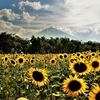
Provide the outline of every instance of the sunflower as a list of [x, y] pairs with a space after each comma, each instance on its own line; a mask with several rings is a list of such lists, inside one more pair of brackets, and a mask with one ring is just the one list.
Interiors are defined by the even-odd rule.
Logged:
[[35, 69], [31, 67], [29, 70], [29, 75], [31, 80], [32, 78], [32, 82], [39, 86], [42, 86], [48, 82], [47, 74], [45, 69]]
[[9, 56], [7, 55], [5, 55], [2, 59], [4, 63], [7, 63], [9, 59]]
[[80, 59], [84, 59], [84, 54], [80, 54], [80, 58], [79, 56]]
[[66, 53], [63, 54], [64, 59], [67, 59], [68, 58], [68, 54]]
[[24, 97], [20, 97], [16, 100], [30, 100]]
[[73, 63], [76, 62], [79, 58], [76, 57], [76, 55], [69, 57], [69, 63]]
[[80, 60], [76, 61], [72, 62], [74, 63], [70, 63], [70, 67], [69, 68], [72, 72], [73, 73], [77, 75], [80, 75], [85, 74], [90, 72], [90, 67], [89, 69], [88, 61]]
[[100, 57], [100, 51], [97, 55], [97, 57]]
[[48, 66], [48, 64], [46, 64], [45, 63], [44, 68], [47, 68]]
[[70, 58], [69, 61], [70, 64], [76, 62], [78, 60], [74, 58]]
[[79, 52], [78, 52], [74, 55], [78, 57], [82, 54]]
[[96, 56], [96, 52], [91, 52], [90, 56], [91, 54], [91, 58], [97, 57]]
[[8, 55], [3, 55], [3, 57], [1, 59], [2, 63], [1, 61], [2, 65], [3, 66], [4, 66], [8, 65], [9, 57]]
[[91, 67], [92, 71], [99, 71], [100, 69], [100, 59], [96, 58], [91, 58], [90, 62], [89, 63]]
[[86, 60], [89, 60], [90, 59], [90, 55], [88, 54], [86, 54], [85, 57]]
[[64, 80], [63, 85], [63, 91], [67, 93], [69, 97], [70, 96], [75, 97], [79, 95], [79, 92], [81, 95], [81, 93], [85, 94], [87, 88], [88, 88], [87, 84], [84, 79], [76, 77], [77, 76], [72, 77], [74, 76], [68, 76], [70, 77], [65, 79], [67, 80]]
[[95, 87], [94, 85], [91, 91], [90, 90], [89, 97], [88, 96], [89, 100], [100, 100], [100, 86], [97, 84], [95, 84]]
[[16, 66], [16, 61], [12, 59], [10, 59], [10, 63], [12, 66]]
[[55, 65], [57, 62], [57, 60], [55, 58], [51, 58], [53, 59], [50, 59], [50, 63], [51, 65]]
[[70, 54], [73, 56], [74, 56], [77, 54], [75, 53]]
[[19, 56], [16, 60], [17, 62], [20, 66], [24, 65], [25, 61], [26, 61], [24, 57], [23, 56]]
[[28, 58], [27, 58], [25, 62], [25, 64], [28, 64], [30, 62]]
[[59, 60], [63, 60], [64, 58], [63, 54], [58, 54], [58, 58]]
[[32, 58], [30, 58], [30, 65], [33, 65], [34, 63], [34, 59]]
[[18, 54], [16, 52], [14, 55], [14, 58], [18, 57]]

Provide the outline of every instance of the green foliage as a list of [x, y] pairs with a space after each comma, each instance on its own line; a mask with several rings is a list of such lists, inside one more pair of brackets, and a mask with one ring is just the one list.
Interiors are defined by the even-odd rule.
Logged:
[[2, 32], [0, 35], [0, 52], [3, 53], [12, 53], [16, 52], [20, 53], [21, 52], [28, 53], [39, 54], [37, 53], [41, 54], [54, 53], [72, 53], [85, 51], [92, 50], [90, 51], [95, 51], [100, 50], [100, 43], [96, 42], [88, 41], [89, 42], [84, 42], [76, 40], [71, 40], [68, 38], [67, 37], [63, 38], [56, 38], [50, 37], [52, 38], [48, 39], [44, 37], [37, 37], [37, 38], [33, 35], [30, 40], [26, 39], [24, 39], [14, 34], [9, 34], [6, 32]]

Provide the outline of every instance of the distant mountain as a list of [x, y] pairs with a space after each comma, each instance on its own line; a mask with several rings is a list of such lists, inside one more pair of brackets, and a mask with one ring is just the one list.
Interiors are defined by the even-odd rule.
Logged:
[[42, 37], [43, 36], [47, 38], [54, 37], [52, 38], [60, 37], [58, 38], [62, 37], [65, 37], [71, 39], [77, 39], [75, 37], [60, 30], [52, 27], [48, 27], [50, 28], [47, 28], [39, 32], [34, 35], [36, 37]]

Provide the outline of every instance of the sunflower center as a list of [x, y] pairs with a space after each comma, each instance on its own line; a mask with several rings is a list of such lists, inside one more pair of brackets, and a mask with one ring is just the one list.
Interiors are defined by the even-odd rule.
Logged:
[[89, 57], [90, 56], [86, 56], [87, 60]]
[[79, 52], [77, 55], [78, 56], [80, 56]]
[[64, 55], [64, 58], [67, 58], [67, 55]]
[[52, 64], [53, 63], [56, 61], [52, 60]]
[[96, 98], [95, 100], [100, 100], [100, 90], [96, 95], [95, 99]]
[[73, 63], [74, 59], [70, 59], [70, 62]]
[[86, 71], [87, 67], [84, 63], [80, 62], [82, 63], [76, 63], [74, 66], [75, 71], [80, 72], [80, 73]]
[[16, 64], [15, 63], [12, 59], [11, 62], [12, 64]]
[[95, 56], [94, 52], [92, 55], [93, 56]]
[[34, 71], [32, 75], [33, 78], [37, 81], [42, 81], [44, 78], [42, 73], [37, 71]]
[[33, 63], [33, 60], [31, 60], [31, 63]]
[[6, 56], [5, 59], [6, 62], [8, 60]]
[[61, 60], [63, 58], [61, 54], [60, 57]]
[[74, 80], [70, 82], [68, 86], [71, 91], [78, 91], [81, 87], [81, 86], [80, 82], [79, 82], [75, 80]]
[[92, 64], [93, 67], [95, 68], [99, 66], [99, 63], [96, 61], [95, 60]]
[[81, 58], [84, 58], [82, 55]]
[[47, 65], [45, 65], [45, 68], [47, 68]]
[[19, 63], [23, 63], [23, 59], [21, 58], [19, 58]]

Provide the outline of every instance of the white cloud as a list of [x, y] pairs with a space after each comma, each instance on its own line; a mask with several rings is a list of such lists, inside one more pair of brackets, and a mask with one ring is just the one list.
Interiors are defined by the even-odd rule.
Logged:
[[14, 4], [11, 5], [14, 7], [16, 7], [16, 5]]
[[96, 41], [100, 42], [100, 27], [96, 28], [87, 28], [89, 27], [85, 28], [81, 28], [77, 30], [72, 30], [69, 28], [62, 26], [58, 26], [52, 25], [48, 27], [52, 27], [62, 31], [73, 36], [74, 37], [79, 40], [87, 41], [91, 40], [89, 41]]
[[98, 28], [81, 28], [81, 29], [73, 31], [73, 33], [77, 38], [85, 41], [90, 41], [88, 40], [93, 41], [99, 41], [100, 43], [100, 29], [99, 31], [100, 27]]
[[36, 10], [39, 10], [43, 8], [44, 9], [46, 9], [50, 6], [46, 4], [44, 5], [43, 5], [39, 2], [34, 2], [24, 1], [20, 1], [18, 5], [19, 5], [19, 9], [21, 10], [25, 10], [24, 6], [28, 6]]
[[27, 12], [24, 12], [23, 10], [22, 16], [24, 20], [28, 23], [32, 22], [35, 18], [35, 16], [29, 16], [31, 15]]
[[[100, 41], [99, 39], [100, 37], [100, 5], [99, 0], [55, 0], [55, 4], [54, 5], [50, 5], [48, 10], [53, 12], [52, 14], [48, 16], [48, 19], [52, 18], [51, 19], [49, 23], [51, 23], [56, 26], [58, 26], [58, 25], [63, 27], [67, 27], [68, 28], [67, 32], [70, 28], [71, 31], [71, 34], [75, 36], [79, 39], [94, 40]], [[60, 29], [67, 29], [65, 28], [61, 28], [60, 26]]]
[[17, 35], [21, 37], [25, 37], [26, 39], [26, 37], [30, 38], [31, 36], [40, 31], [40, 30], [29, 29], [25, 29], [22, 27], [11, 24], [13, 23], [2, 21], [4, 20], [0, 20], [0, 31], [4, 31], [16, 33]]
[[94, 1], [96, 0], [55, 0], [55, 4], [53, 5], [49, 5], [49, 7], [48, 11], [54, 12], [52, 14], [48, 16], [48, 17], [50, 16], [54, 22], [53, 25], [55, 22], [56, 26], [58, 23], [58, 25], [62, 25], [66, 27], [66, 26], [69, 27], [74, 27], [72, 28], [76, 27], [74, 28], [79, 27], [91, 27], [92, 24], [92, 27], [97, 27], [97, 23], [99, 28], [100, 24], [100, 7], [99, 0]]
[[55, 28], [64, 32], [73, 36], [72, 32], [69, 28], [62, 26], [58, 26], [52, 25], [51, 27]]
[[65, 4], [67, 4], [71, 3], [71, 0], [64, 0]]
[[99, 15], [100, 9], [99, 0], [95, 0], [97, 1], [93, 0], [92, 1], [90, 0], [70, 0], [70, 3], [69, 3], [65, 5], [70, 7], [69, 8], [70, 13], [68, 14], [70, 14], [68, 18], [67, 16], [67, 20], [69, 20], [74, 23], [74, 25], [78, 26], [82, 26], [91, 24], [95, 23], [100, 22], [99, 17], [100, 19], [100, 13]]
[[12, 21], [16, 19], [20, 19], [20, 15], [12, 12], [12, 9], [3, 9], [1, 10], [0, 11], [0, 17], [1, 19], [4, 15], [5, 16], [9, 19], [7, 20], [12, 20]]

